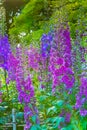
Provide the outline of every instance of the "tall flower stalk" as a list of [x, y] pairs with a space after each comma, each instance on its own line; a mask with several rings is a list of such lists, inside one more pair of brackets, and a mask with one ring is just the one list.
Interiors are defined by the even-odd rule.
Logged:
[[4, 72], [5, 84], [8, 98], [9, 101], [9, 92], [8, 87], [6, 81], [7, 76], [8, 64], [7, 66], [8, 58], [9, 54], [11, 54], [11, 49], [9, 41], [7, 36], [4, 36], [0, 35], [0, 67], [3, 68]]
[[[26, 124], [24, 129], [26, 130], [30, 129], [32, 122], [31, 123], [30, 119], [33, 115], [37, 114], [37, 109], [35, 105], [34, 96], [35, 96], [34, 87], [32, 83], [30, 74], [28, 72], [27, 74], [28, 68], [27, 68], [28, 66], [26, 62], [26, 68], [24, 68], [23, 63], [23, 54], [26, 54], [21, 50], [24, 50], [20, 47], [18, 47], [16, 52], [17, 56], [18, 64], [17, 63], [16, 74], [16, 85], [18, 92], [18, 98], [20, 102], [24, 104], [24, 117]], [[34, 107], [32, 103], [32, 102], [34, 102]], [[39, 117], [36, 117], [36, 121], [38, 120], [37, 118]], [[25, 58], [27, 57], [28, 59], [27, 55]], [[29, 71], [30, 73], [30, 70]]]

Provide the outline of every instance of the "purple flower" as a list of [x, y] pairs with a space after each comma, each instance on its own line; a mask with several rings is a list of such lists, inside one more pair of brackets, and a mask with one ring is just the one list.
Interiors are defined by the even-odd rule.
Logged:
[[75, 107], [76, 109], [80, 109], [80, 115], [82, 116], [86, 116], [87, 114], [87, 109], [86, 111], [84, 106], [85, 102], [87, 102], [87, 78], [83, 77], [81, 79], [80, 77], [81, 85], [79, 87], [79, 91], [77, 95], [76, 96], [76, 102]]
[[29, 121], [30, 120], [26, 121], [26, 123], [24, 127], [24, 130], [29, 130], [32, 125]]
[[9, 82], [11, 79], [12, 81], [16, 79], [16, 68], [18, 64], [18, 62], [15, 56], [11, 53], [8, 55], [7, 67], [8, 69], [8, 78]]
[[70, 80], [69, 79], [68, 75], [64, 75], [62, 78], [62, 80], [64, 83], [68, 83], [66, 82]]
[[57, 61], [58, 64], [61, 65], [65, 62], [64, 61], [63, 58], [58, 58]]
[[8, 55], [11, 53], [11, 49], [9, 41], [7, 36], [1, 36], [0, 34], [0, 67], [1, 67], [6, 70], [8, 70], [7, 63], [8, 59]]
[[48, 41], [48, 43], [52, 41], [53, 38], [51, 33], [47, 33], [49, 34], [43, 34], [41, 40], [41, 42], [43, 42], [47, 43]]
[[31, 47], [30, 48], [27, 53], [28, 59], [28, 67], [34, 69], [36, 71], [40, 70], [39, 69], [39, 67], [40, 55], [38, 51], [38, 49]]
[[41, 40], [41, 53], [43, 57], [48, 57], [50, 53], [51, 45], [53, 39], [51, 34], [49, 33], [50, 34], [45, 35], [47, 34], [43, 34]]
[[65, 84], [67, 89], [72, 88], [74, 84], [75, 80], [74, 81], [74, 76], [70, 77], [68, 75], [64, 75], [62, 78], [62, 82]]
[[45, 87], [45, 85], [41, 84], [40, 87], [42, 89], [46, 88]]
[[82, 107], [82, 104], [80, 95], [77, 94], [76, 98], [76, 102], [75, 107], [77, 109]]
[[65, 118], [65, 120], [68, 124], [70, 122], [71, 114], [72, 113], [66, 113]]
[[75, 74], [74, 73], [70, 67], [68, 69], [67, 67], [66, 73], [71, 75]]
[[25, 94], [24, 98], [24, 102], [27, 103], [31, 102], [30, 101], [30, 97], [31, 99], [30, 95], [26, 94]]
[[24, 99], [25, 95], [25, 92], [21, 90], [20, 92], [19, 90], [18, 100], [22, 103]]
[[83, 109], [80, 110], [80, 115], [82, 116], [86, 116], [87, 114], [87, 110]]

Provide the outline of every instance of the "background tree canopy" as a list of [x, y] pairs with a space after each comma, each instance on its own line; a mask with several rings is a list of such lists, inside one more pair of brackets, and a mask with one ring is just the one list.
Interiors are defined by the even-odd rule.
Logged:
[[6, 33], [8, 33], [8, 31], [12, 22], [13, 22], [13, 17], [16, 16], [20, 13], [21, 13], [21, 11], [27, 2], [28, 1], [20, 0], [14, 0], [16, 1], [10, 0], [3, 0], [5, 1], [1, 0], [3, 1], [3, 7], [5, 8], [6, 14], [6, 26], [7, 30], [6, 28]]
[[[24, 42], [25, 40], [25, 44], [29, 44], [30, 42], [39, 41], [40, 38], [44, 31], [45, 34], [46, 33], [52, 28], [54, 24], [58, 24], [58, 21], [60, 21], [60, 23], [64, 22], [68, 22], [69, 26], [70, 24], [71, 34], [74, 39], [75, 37], [75, 32], [76, 30], [80, 30], [81, 34], [86, 28], [86, 24], [87, 18], [86, 19], [87, 13], [87, 0], [54, 0], [29, 0], [25, 7], [24, 8], [19, 16], [15, 16], [14, 18], [14, 22], [11, 25], [10, 30], [9, 28], [9, 33], [11, 36], [12, 42], [14, 38], [16, 38], [16, 42]], [[21, 41], [19, 40], [20, 38], [21, 36]], [[50, 26], [50, 27], [48, 26], [49, 24]], [[60, 20], [61, 18], [61, 22]]]

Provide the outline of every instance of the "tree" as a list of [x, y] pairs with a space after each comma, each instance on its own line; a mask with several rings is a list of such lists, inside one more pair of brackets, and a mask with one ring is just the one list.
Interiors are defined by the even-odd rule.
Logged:
[[3, 6], [3, 0], [1, 0], [0, 3], [0, 35], [4, 35], [5, 29], [5, 22], [6, 18], [5, 9]]
[[5, 9], [6, 13], [6, 33], [8, 33], [8, 31], [12, 22], [13, 22], [13, 17], [18, 15], [18, 13], [19, 15], [21, 11], [27, 2], [28, 1], [20, 0], [22, 1], [18, 0], [14, 0], [16, 1], [10, 0], [4, 0], [3, 5]]
[[[9, 31], [9, 33], [13, 39], [16, 38], [18, 43], [19, 41], [20, 43], [20, 37], [22, 38], [21, 42], [24, 42], [25, 40], [25, 44], [26, 44], [33, 41], [38, 41], [42, 34], [47, 32], [50, 30], [50, 26], [54, 25], [55, 24], [67, 22], [70, 26], [71, 30], [71, 34], [74, 39], [75, 35], [75, 31], [78, 29], [79, 30], [85, 31], [83, 30], [87, 27], [84, 26], [83, 28], [83, 24], [86, 22], [87, 8], [87, 0], [58, 0], [60, 1], [56, 0], [55, 1], [53, 0], [30, 0], [26, 5], [22, 12], [19, 16], [15, 17], [14, 18], [14, 22], [13, 22]], [[22, 37], [23, 35], [23, 39]]]

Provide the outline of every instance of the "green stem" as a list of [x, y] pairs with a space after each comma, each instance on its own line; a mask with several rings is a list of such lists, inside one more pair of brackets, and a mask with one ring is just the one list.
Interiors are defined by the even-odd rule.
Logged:
[[5, 83], [7, 93], [8, 101], [9, 99], [9, 92], [7, 82], [6, 84], [6, 80], [7, 74], [5, 69], [4, 71]]

